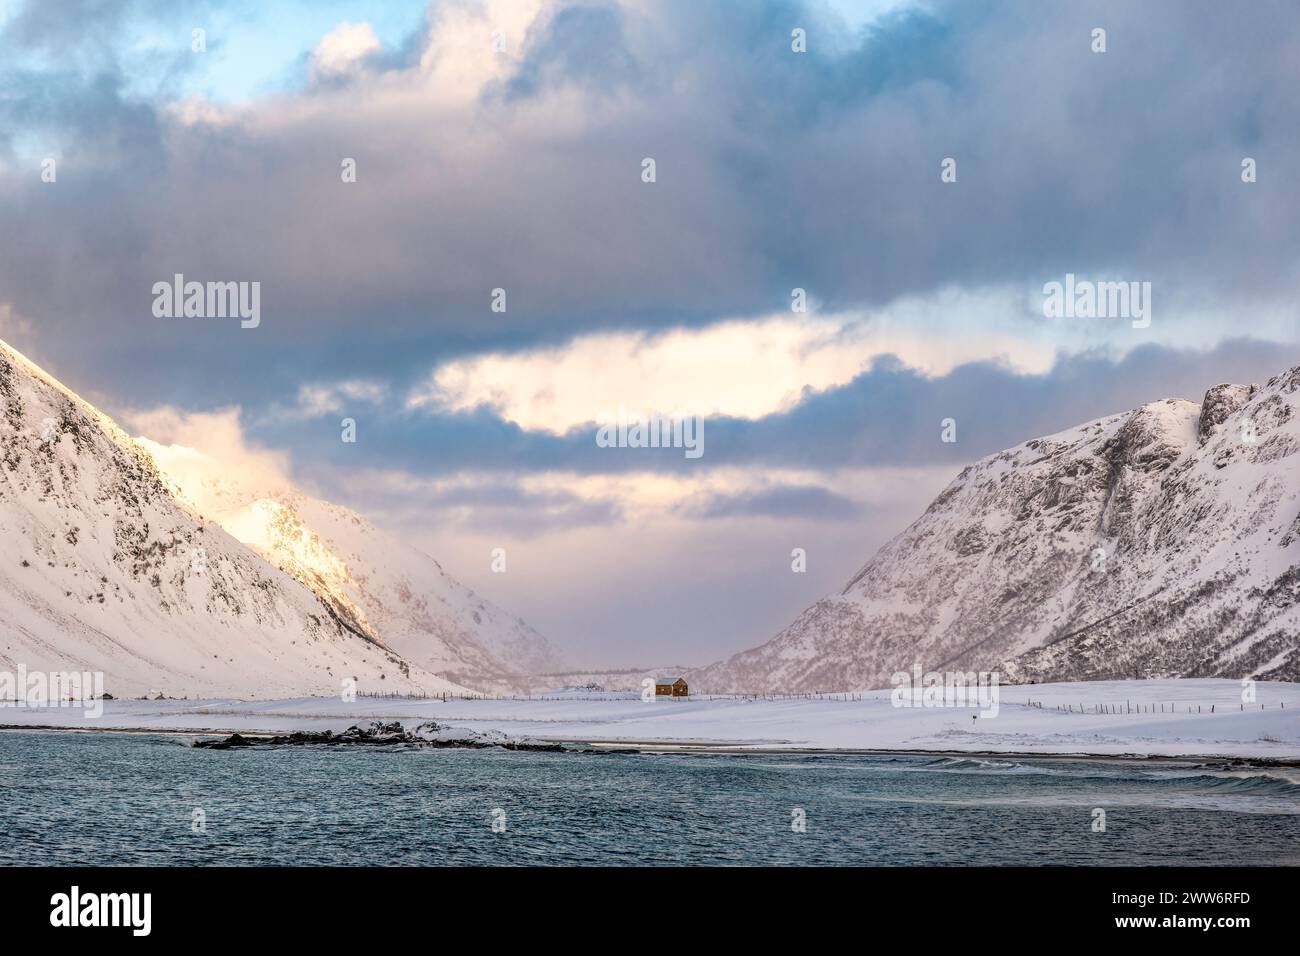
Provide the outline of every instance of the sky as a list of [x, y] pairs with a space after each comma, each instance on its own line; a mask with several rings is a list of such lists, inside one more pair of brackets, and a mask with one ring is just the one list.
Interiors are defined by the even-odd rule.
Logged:
[[[886, 540], [904, 529], [966, 464], [1011, 445], [1166, 396], [1195, 399], [1219, 381], [1262, 381], [1300, 362], [1295, 224], [1300, 218], [1300, 9], [1288, 0], [1251, 3], [1249, 15], [1217, 2], [1072, 3], [879, 0], [442, 0], [218, 2], [0, 1], [0, 336], [135, 431], [158, 441], [217, 447], [234, 462], [274, 460], [305, 489], [355, 509], [435, 556], [451, 573], [526, 619], [583, 666], [702, 664], [769, 639], [815, 599], [841, 588]], [[179, 274], [191, 281], [260, 283], [260, 319], [158, 316], [154, 286]], [[675, 448], [600, 447], [597, 430], [621, 411], [702, 419], [702, 455]], [[1047, 314], [1045, 287], [1068, 277], [1147, 288], [1146, 316]], [[506, 573], [492, 571], [493, 548], [509, 554]]]

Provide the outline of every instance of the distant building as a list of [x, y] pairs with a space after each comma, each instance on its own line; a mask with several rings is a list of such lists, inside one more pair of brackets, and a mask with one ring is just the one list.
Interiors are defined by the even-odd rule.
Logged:
[[681, 677], [657, 678], [655, 689], [656, 696], [688, 697], [688, 683]]

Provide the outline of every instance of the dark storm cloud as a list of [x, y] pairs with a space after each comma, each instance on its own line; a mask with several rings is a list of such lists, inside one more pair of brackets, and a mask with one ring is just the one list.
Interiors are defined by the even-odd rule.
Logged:
[[[1224, 3], [1050, 4], [934, 3], [889, 17], [858, 37], [842, 36], [798, 3], [565, 4], [521, 39], [518, 66], [461, 103], [439, 102], [440, 89], [421, 86], [414, 46], [376, 57], [384, 66], [349, 82], [266, 98], [217, 122], [180, 123], [169, 110], [170, 82], [148, 98], [129, 88], [122, 53], [154, 7], [138, 4], [28, 5], [0, 33], [6, 88], [0, 106], [11, 161], [0, 178], [0, 215], [8, 229], [0, 262], [2, 298], [33, 325], [42, 354], [58, 353], [61, 368], [132, 400], [260, 404], [284, 393], [281, 381], [347, 367], [349, 374], [397, 373], [472, 350], [561, 339], [584, 327], [688, 324], [782, 309], [797, 284], [827, 306], [851, 309], [945, 286], [1016, 282], [1032, 288], [1064, 272], [1114, 272], [1221, 303], [1279, 295], [1295, 287], [1300, 115], [1295, 54], [1300, 10], [1288, 2], [1255, 2], [1247, 15]], [[261, 280], [265, 320], [256, 332], [151, 317], [149, 288], [177, 271], [198, 279]], [[57, 185], [43, 184], [14, 134], [38, 129], [66, 155]], [[1259, 182], [1243, 185], [1238, 166], [1246, 154], [1259, 160]], [[809, 54], [790, 53], [791, 26], [809, 29]], [[493, 287], [509, 290], [508, 314], [487, 311]], [[358, 183], [340, 183], [341, 157], [358, 159]], [[940, 183], [939, 160], [957, 158], [958, 182]], [[1108, 29], [1108, 53], [1089, 51], [1092, 27]], [[643, 156], [657, 159], [658, 182], [639, 181]], [[176, 72], [189, 55], [178, 40]]]
[[[614, 475], [653, 470], [686, 476], [729, 467], [825, 469], [952, 464], [954, 472], [979, 457], [1110, 414], [1171, 397], [1199, 402], [1207, 388], [1225, 381], [1262, 382], [1300, 362], [1300, 349], [1252, 340], [1232, 340], [1210, 350], [1182, 350], [1146, 345], [1117, 360], [1098, 354], [1062, 356], [1047, 374], [1022, 374], [993, 363], [968, 363], [943, 376], [930, 379], [886, 356], [845, 386], [807, 395], [791, 410], [759, 419], [705, 418], [703, 457], [686, 460], [681, 449], [603, 448], [595, 445], [596, 424], [558, 436], [524, 430], [484, 410], [466, 414], [414, 414], [392, 408], [357, 414], [358, 442], [353, 446], [338, 442], [338, 415], [324, 416], [314, 422], [260, 426], [252, 434], [267, 445], [294, 448], [296, 462], [309, 475], [319, 465], [351, 468], [377, 463], [422, 474], [447, 474], [476, 469], [506, 473], [556, 471]], [[698, 517], [717, 517], [729, 509], [793, 515], [803, 504], [807, 513], [840, 507], [834, 500], [815, 502], [802, 491], [787, 489], [743, 501], [705, 499], [689, 506]], [[956, 419], [957, 442], [941, 442], [942, 420]]]
[[[724, 421], [705, 431], [715, 463], [732, 458], [754, 463], [816, 468], [854, 466], [952, 463], [963, 465], [979, 457], [1110, 414], [1168, 398], [1182, 398], [1199, 403], [1207, 387], [1226, 381], [1260, 382], [1300, 362], [1300, 348], [1239, 339], [1207, 351], [1177, 350], [1154, 345], [1139, 347], [1118, 361], [1099, 354], [1063, 355], [1046, 375], [1026, 375], [992, 363], [970, 363], [956, 367], [949, 375], [931, 379], [886, 358], [845, 387], [810, 396], [789, 412], [755, 421]], [[957, 442], [941, 442], [942, 421], [951, 417], [957, 424]]]
[[528, 52], [516, 73], [505, 86], [507, 100], [539, 95], [543, 88], [572, 83], [593, 94], [610, 93], [636, 81], [640, 74], [637, 59], [628, 47], [624, 31], [625, 13], [614, 4], [574, 6], [559, 10], [551, 22], [530, 39]]
[[367, 509], [381, 515], [392, 525], [435, 525], [445, 529], [464, 529], [482, 533], [505, 533], [525, 539], [554, 530], [613, 525], [621, 521], [623, 514], [619, 504], [606, 500], [588, 500], [566, 490], [531, 490], [523, 488], [509, 476], [470, 485], [392, 490], [379, 483], [364, 489]]
[[774, 487], [735, 494], [706, 494], [686, 502], [676, 510], [683, 515], [694, 518], [772, 517], [779, 518], [804, 518], [816, 520], [841, 520], [860, 516], [862, 509], [858, 504], [823, 487], [812, 485], [781, 485]]

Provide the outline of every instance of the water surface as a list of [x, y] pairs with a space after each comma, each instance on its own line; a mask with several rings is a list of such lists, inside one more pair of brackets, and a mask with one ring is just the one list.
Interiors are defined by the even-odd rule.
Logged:
[[[1294, 769], [1232, 768], [1219, 764], [1056, 759], [835, 755], [660, 755], [515, 753], [499, 750], [288, 748], [220, 751], [198, 750], [172, 735], [0, 731], [0, 864], [316, 865], [711, 864], [909, 865], [962, 864], [1291, 864], [1300, 864], [1300, 778]], [[1093, 830], [1097, 807], [1105, 811], [1105, 832]], [[806, 832], [791, 829], [801, 809]], [[195, 833], [196, 809], [206, 829]]]

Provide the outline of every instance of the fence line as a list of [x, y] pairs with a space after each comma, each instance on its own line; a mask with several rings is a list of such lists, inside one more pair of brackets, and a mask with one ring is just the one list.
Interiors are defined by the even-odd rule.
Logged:
[[[451, 700], [528, 701], [536, 700], [601, 702], [610, 700], [610, 696], [541, 694], [528, 695], [358, 691], [358, 698], [390, 700], [435, 700], [446, 702]], [[1089, 704], [1081, 701], [1077, 712], [1072, 703], [1046, 705], [1043, 701], [1025, 700], [1026, 706], [1038, 709], [1051, 709], [1059, 712], [1086, 715], [1180, 714], [1179, 702], [1105, 702]], [[730, 695], [698, 694], [682, 697], [656, 695], [653, 699], [679, 703], [693, 700], [776, 701], [814, 700], [848, 702], [887, 698], [890, 692], [882, 691], [876, 694], [864, 693], [741, 694]], [[1187, 703], [1185, 713], [1210, 714], [1231, 712], [1230, 705]], [[1239, 712], [1246, 711], [1245, 702], [1240, 702]], [[1285, 709], [1285, 701], [1278, 702], [1278, 709]], [[609, 692], [635, 694], [635, 690]], [[1261, 702], [1258, 709], [1265, 710], [1267, 705]]]
[[[1178, 714], [1179, 702], [1139, 702], [1135, 704], [1131, 701], [1098, 703], [1092, 704], [1090, 709], [1086, 703], [1081, 702], [1079, 711], [1074, 711], [1072, 703], [1046, 705], [1041, 701], [1026, 700], [1026, 705], [1039, 709], [1052, 709], [1059, 712], [1085, 715]], [[1210, 714], [1231, 712], [1230, 705], [1185, 703], [1186, 713]], [[1239, 712], [1245, 712], [1245, 702], [1239, 702]], [[1279, 701], [1277, 709], [1285, 709], [1285, 701]], [[1259, 702], [1259, 710], [1265, 710], [1267, 705]], [[1254, 702], [1250, 708], [1254, 711]]]

